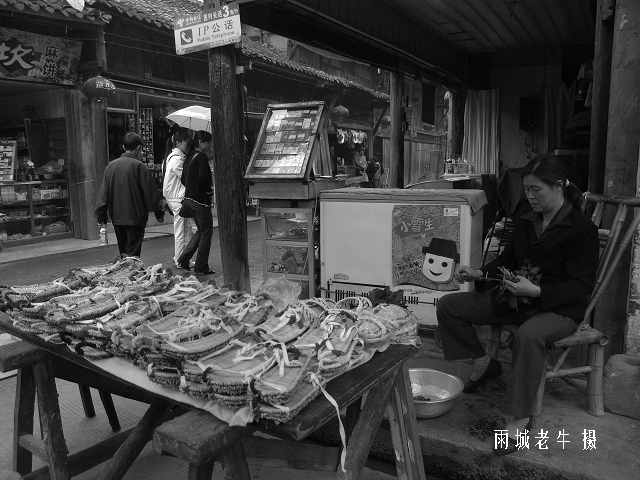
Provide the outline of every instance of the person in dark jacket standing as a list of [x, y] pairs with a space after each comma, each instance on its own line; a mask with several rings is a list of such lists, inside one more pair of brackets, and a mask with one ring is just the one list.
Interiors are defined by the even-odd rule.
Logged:
[[[487, 355], [474, 330], [474, 325], [519, 323], [512, 347], [512, 373], [505, 394], [503, 412], [512, 416], [506, 427], [509, 436], [506, 446], [495, 445], [495, 454], [504, 455], [517, 451], [517, 437], [532, 428], [530, 421], [538, 388], [544, 371], [546, 346], [574, 332], [585, 313], [589, 295], [594, 287], [598, 262], [599, 249], [598, 228], [580, 210], [581, 193], [567, 178], [567, 172], [561, 160], [552, 155], [546, 154], [533, 159], [524, 167], [522, 175], [526, 197], [533, 209], [517, 219], [511, 241], [495, 260], [477, 270], [461, 264], [456, 273], [462, 282], [475, 280], [476, 291], [455, 293], [443, 296], [437, 303], [436, 312], [441, 334], [444, 353], [447, 360], [473, 359], [474, 368], [470, 379], [464, 386], [464, 393], [472, 393], [487, 380], [502, 374], [501, 363]], [[501, 267], [518, 274], [514, 281], [505, 278], [495, 287], [488, 279], [501, 277]]]
[[107, 165], [98, 197], [95, 212], [99, 224], [106, 224], [109, 215], [114, 227], [120, 253], [130, 256], [140, 256], [142, 243], [148, 218], [148, 212], [153, 211], [158, 222], [162, 223], [164, 219], [164, 210], [155, 180], [145, 164], [141, 162], [142, 146], [142, 138], [137, 134], [129, 131], [124, 137], [123, 146], [126, 152], [119, 158], [114, 160]]
[[213, 187], [212, 177], [207, 154], [210, 150], [212, 138], [211, 133], [204, 131], [197, 131], [194, 136], [193, 141], [194, 148], [189, 154], [184, 162], [181, 180], [185, 188], [183, 207], [196, 223], [197, 231], [184, 249], [182, 255], [177, 259], [179, 268], [190, 270], [189, 262], [197, 251], [194, 269], [195, 275], [208, 275], [216, 273], [209, 268], [208, 260], [213, 230], [213, 218], [211, 210], [212, 205]]

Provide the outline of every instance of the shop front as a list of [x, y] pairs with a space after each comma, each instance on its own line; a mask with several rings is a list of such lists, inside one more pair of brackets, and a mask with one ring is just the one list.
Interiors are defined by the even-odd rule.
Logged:
[[143, 160], [147, 166], [152, 172], [160, 189], [162, 186], [162, 164], [167, 154], [167, 150], [171, 137], [179, 128], [176, 124], [167, 118], [170, 113], [191, 105], [199, 105], [209, 108], [209, 101], [208, 97], [181, 92], [148, 87], [115, 80], [116, 92], [109, 100], [107, 107], [106, 134], [109, 161], [119, 158], [123, 152], [123, 137], [129, 130], [141, 134], [144, 149]]
[[75, 93], [82, 42], [0, 27], [0, 246], [7, 247], [74, 235], [74, 213], [71, 206], [69, 134], [68, 120], [71, 103], [67, 98]]

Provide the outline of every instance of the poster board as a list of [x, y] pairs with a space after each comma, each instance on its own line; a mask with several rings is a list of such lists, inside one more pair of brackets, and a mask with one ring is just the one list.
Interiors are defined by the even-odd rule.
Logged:
[[326, 117], [327, 113], [324, 102], [303, 102], [287, 104], [276, 104], [268, 105], [265, 113], [260, 131], [244, 178], [253, 182], [261, 182], [291, 180], [308, 180], [316, 158], [320, 157], [321, 142], [325, 134]]
[[16, 168], [17, 156], [17, 141], [8, 139], [0, 139], [0, 183], [9, 183], [14, 181]]

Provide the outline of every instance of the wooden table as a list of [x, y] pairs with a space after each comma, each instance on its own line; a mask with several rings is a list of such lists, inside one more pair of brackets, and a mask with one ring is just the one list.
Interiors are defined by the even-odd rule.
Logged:
[[[97, 455], [94, 465], [106, 460], [105, 456], [113, 454], [100, 476], [100, 480], [118, 480], [122, 478], [151, 437], [155, 428], [170, 416], [176, 402], [145, 390], [142, 386], [130, 384], [107, 372], [73, 352], [66, 345], [57, 345], [47, 342], [37, 335], [25, 333], [15, 328], [7, 315], [0, 311], [0, 330], [37, 345], [47, 352], [42, 361], [34, 365], [32, 378], [19, 374], [18, 383], [32, 380], [38, 392], [38, 399], [44, 442], [49, 467], [26, 475], [24, 479], [47, 478], [66, 480], [86, 469], [88, 460]], [[418, 350], [409, 345], [393, 345], [383, 352], [377, 352], [368, 362], [331, 380], [326, 387], [327, 392], [335, 399], [341, 409], [346, 408], [347, 453], [345, 466], [346, 472], [337, 472], [340, 478], [357, 478], [363, 467], [385, 411], [387, 412], [395, 450], [398, 477], [409, 480], [425, 478], [410, 384], [405, 361]], [[55, 381], [56, 377], [89, 385], [111, 393], [148, 402], [150, 406], [136, 427], [106, 440], [84, 451], [68, 456], [63, 433]], [[335, 407], [322, 395], [315, 399], [289, 422], [278, 425], [271, 421], [261, 420], [251, 425], [262, 431], [295, 440], [302, 440], [335, 417]], [[25, 415], [16, 403], [16, 416]], [[16, 430], [14, 436], [22, 433]]]

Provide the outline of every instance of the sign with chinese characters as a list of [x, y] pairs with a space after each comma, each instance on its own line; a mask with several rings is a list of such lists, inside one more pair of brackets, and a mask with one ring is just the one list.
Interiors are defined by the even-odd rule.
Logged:
[[455, 291], [460, 289], [460, 285], [454, 276], [455, 267], [460, 261], [460, 208], [454, 205], [398, 205], [393, 208], [392, 219], [392, 260], [393, 286], [412, 285], [438, 291]]
[[241, 26], [238, 2], [234, 2], [220, 7], [206, 8], [202, 11], [179, 17], [174, 20], [174, 35], [177, 55], [181, 55], [239, 42], [241, 37]]
[[0, 28], [0, 78], [68, 85], [74, 85], [76, 82], [82, 43], [75, 41], [4, 28]]
[[269, 105], [265, 114], [259, 135], [244, 178], [253, 180], [268, 179], [291, 179], [306, 178], [311, 166], [309, 162], [311, 157], [313, 163], [313, 155], [318, 129], [321, 128], [324, 102], [301, 102], [303, 103]]

